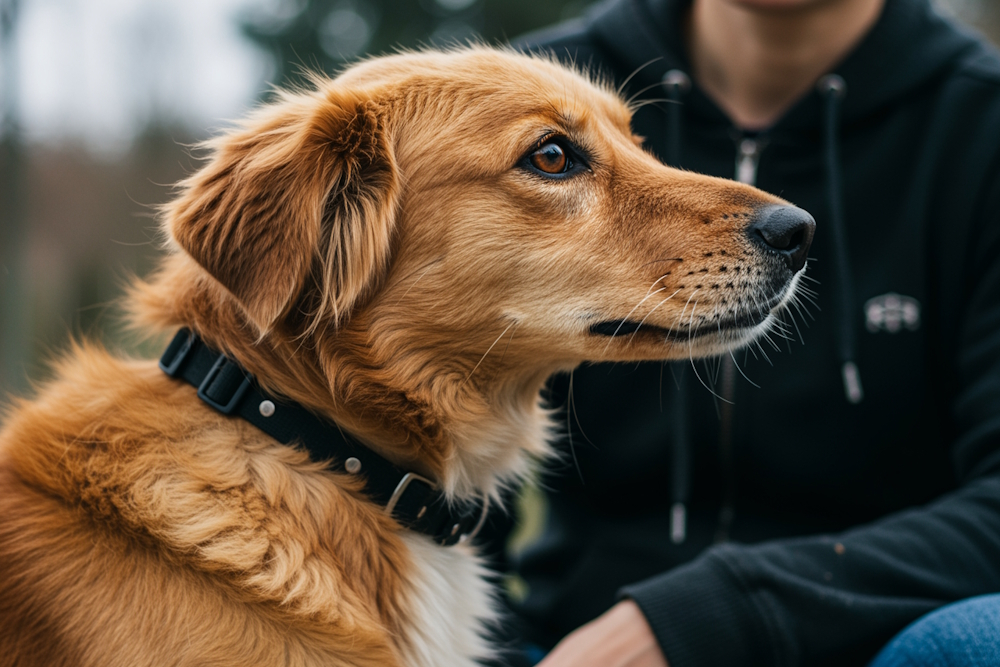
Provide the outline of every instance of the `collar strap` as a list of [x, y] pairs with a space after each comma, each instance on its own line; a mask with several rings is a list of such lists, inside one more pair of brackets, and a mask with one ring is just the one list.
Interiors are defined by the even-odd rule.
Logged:
[[241, 418], [283, 444], [304, 446], [314, 461], [328, 461], [330, 469], [365, 479], [365, 496], [384, 508], [385, 513], [407, 528], [428, 535], [444, 547], [472, 539], [483, 526], [488, 510], [488, 497], [474, 503], [450, 504], [434, 482], [415, 473], [402, 470], [343, 432], [337, 424], [320, 418], [296, 403], [274, 397], [260, 388], [252, 376], [231, 359], [207, 346], [196, 333], [184, 328], [177, 333], [161, 358], [159, 366], [170, 377], [183, 380], [198, 388], [198, 398], [222, 414]]

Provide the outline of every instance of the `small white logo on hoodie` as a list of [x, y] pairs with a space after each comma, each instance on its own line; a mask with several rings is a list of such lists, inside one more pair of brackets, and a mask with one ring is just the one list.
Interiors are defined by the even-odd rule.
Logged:
[[890, 292], [870, 299], [864, 305], [866, 324], [867, 329], [873, 333], [883, 331], [894, 334], [903, 330], [914, 331], [920, 328], [921, 305], [917, 300], [911, 297]]

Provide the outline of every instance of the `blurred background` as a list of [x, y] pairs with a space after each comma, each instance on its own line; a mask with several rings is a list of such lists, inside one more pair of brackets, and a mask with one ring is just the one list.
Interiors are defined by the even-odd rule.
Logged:
[[[590, 0], [0, 0], [0, 397], [27, 389], [29, 377], [44, 376], [44, 360], [66, 345], [69, 333], [100, 339], [113, 346], [136, 350], [120, 327], [116, 302], [129, 276], [149, 270], [160, 248], [154, 217], [155, 206], [170, 197], [170, 186], [196, 167], [189, 145], [211, 135], [267, 94], [270, 86], [296, 80], [304, 68], [332, 71], [362, 55], [384, 53], [399, 46], [444, 45], [476, 38], [498, 44], [532, 29], [583, 14]], [[1000, 0], [939, 0], [942, 9], [1000, 41]]]

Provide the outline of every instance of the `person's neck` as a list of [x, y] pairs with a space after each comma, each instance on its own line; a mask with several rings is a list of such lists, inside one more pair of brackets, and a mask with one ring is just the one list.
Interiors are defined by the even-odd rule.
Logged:
[[694, 0], [688, 22], [688, 38], [694, 79], [738, 127], [749, 130], [762, 130], [771, 126], [826, 73], [851, 51], [877, 21], [886, 0], [814, 0], [804, 7], [779, 9], [750, 8], [729, 0]]

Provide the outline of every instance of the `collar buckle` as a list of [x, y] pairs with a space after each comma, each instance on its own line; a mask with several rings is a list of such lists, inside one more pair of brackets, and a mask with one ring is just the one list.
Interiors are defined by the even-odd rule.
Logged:
[[231, 415], [235, 412], [242, 398], [251, 385], [251, 379], [238, 365], [230, 360], [224, 355], [220, 354], [198, 388], [198, 397], [212, 407], [224, 414]]
[[482, 506], [478, 520], [472, 530], [466, 533], [461, 534], [458, 541], [460, 543], [464, 543], [470, 541], [476, 537], [483, 527], [489, 512], [490, 503], [489, 500], [489, 496], [484, 494], [482, 498]]
[[400, 480], [385, 507], [384, 511], [386, 515], [393, 517], [394, 512], [407, 490], [415, 481], [418, 485], [412, 488], [422, 491], [420, 498], [404, 501], [405, 506], [420, 507], [412, 515], [417, 520], [421, 519], [428, 509], [430, 504], [435, 500], [432, 496], [438, 489], [436, 484], [430, 480], [415, 473], [407, 472]]

